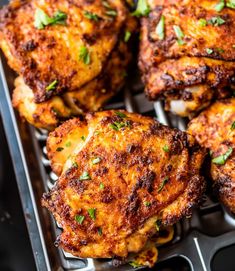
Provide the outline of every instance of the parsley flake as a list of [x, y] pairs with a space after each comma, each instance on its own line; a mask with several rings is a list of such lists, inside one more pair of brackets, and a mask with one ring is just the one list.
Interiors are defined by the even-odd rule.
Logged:
[[145, 204], [144, 205], [147, 207], [151, 206], [151, 203], [147, 201], [143, 203]]
[[159, 189], [158, 187], [158, 192], [161, 192], [165, 186], [169, 179], [169, 177], [165, 177], [160, 185]]
[[88, 213], [92, 220], [95, 220], [96, 218], [96, 208], [90, 208], [89, 210], [88, 208]]
[[104, 188], [104, 184], [102, 183], [100, 183], [99, 187], [102, 191]]
[[65, 143], [66, 148], [67, 147], [70, 147], [71, 146], [71, 142], [69, 141]]
[[90, 54], [87, 48], [88, 47], [82, 46], [81, 45], [79, 55], [79, 59], [83, 61], [85, 63], [83, 64], [89, 65], [91, 61], [90, 56]]
[[210, 55], [214, 52], [213, 49], [209, 48], [206, 48], [206, 53]]
[[59, 83], [57, 82], [59, 81], [55, 80], [53, 82], [49, 84], [46, 88], [46, 91], [50, 91], [55, 89], [57, 84]]
[[88, 172], [86, 171], [85, 170], [79, 178], [79, 180], [82, 180], [80, 181], [85, 180], [90, 180], [91, 178]]
[[201, 27], [205, 27], [207, 24], [207, 20], [203, 18], [200, 18], [199, 20], [199, 24]]
[[65, 25], [66, 23], [67, 16], [64, 12], [60, 11], [58, 11], [52, 16], [54, 17], [49, 17], [42, 9], [38, 8], [37, 7], [34, 18], [34, 25], [36, 28], [41, 30], [42, 29], [46, 26], [51, 25], [58, 24]]
[[83, 215], [76, 215], [75, 218], [76, 221], [81, 225], [83, 222], [85, 218]]
[[102, 19], [96, 14], [88, 11], [86, 11], [85, 10], [84, 15], [87, 19], [96, 21], [96, 22], [100, 20], [98, 19]]
[[235, 121], [234, 121], [231, 126], [231, 130], [234, 130], [235, 128]]
[[93, 166], [94, 165], [100, 163], [101, 159], [102, 158], [96, 157], [98, 158], [94, 158], [92, 161]]
[[124, 38], [124, 42], [128, 42], [131, 36], [131, 32], [127, 30], [125, 32]]
[[165, 30], [164, 32], [165, 28], [165, 17], [162, 15], [160, 19], [156, 28], [156, 32], [160, 40], [164, 40], [165, 36]]
[[219, 165], [223, 165], [227, 162], [226, 161], [232, 153], [233, 152], [233, 148], [229, 147], [228, 151], [224, 154], [217, 157], [213, 159], [212, 160], [213, 163]]
[[136, 10], [132, 13], [132, 16], [140, 17], [143, 16], [148, 16], [150, 12], [151, 11], [149, 6], [147, 0], [138, 0], [137, 6]]
[[170, 150], [168, 145], [164, 145], [162, 149], [166, 152], [169, 152]]
[[83, 134], [83, 136], [81, 136], [81, 138], [84, 142], [86, 139], [86, 138]]

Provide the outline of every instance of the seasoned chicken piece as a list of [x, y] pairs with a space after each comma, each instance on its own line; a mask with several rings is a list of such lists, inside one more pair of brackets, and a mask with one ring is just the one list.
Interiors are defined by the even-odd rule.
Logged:
[[23, 1], [14, 0], [10, 2], [11, 3], [0, 11], [0, 46], [6, 55], [10, 66], [24, 78], [25, 82], [34, 92], [35, 102], [42, 102], [57, 94], [67, 91], [73, 91], [81, 87], [95, 78], [101, 73], [117, 43], [119, 38], [123, 38], [122, 32], [128, 18], [130, 16], [124, 2], [120, 0], [95, 1], [85, 0], [73, 1], [63, 0], [59, 1], [51, 0], [44, 0], [40, 1], [34, 0]]
[[42, 204], [50, 210], [63, 229], [62, 235], [57, 239], [59, 245], [72, 254], [81, 257], [98, 257], [107, 258], [115, 256], [127, 257], [128, 253], [140, 251], [152, 235], [156, 233], [160, 225], [173, 224], [183, 216], [191, 213], [191, 208], [197, 204], [204, 190], [205, 184], [200, 172], [205, 153], [190, 135], [175, 129], [171, 129], [162, 125], [152, 118], [130, 113], [123, 111], [106, 111], [86, 115], [83, 120], [75, 119], [67, 121], [50, 134], [47, 143], [47, 150], [54, 171], [60, 176], [54, 188], [43, 196]]
[[50, 130], [54, 129], [62, 121], [76, 115], [82, 114], [89, 111], [98, 111], [105, 103], [109, 99], [124, 85], [126, 69], [131, 59], [131, 53], [129, 52], [127, 43], [123, 41], [119, 41], [118, 48], [113, 51], [107, 64], [103, 72], [99, 76], [77, 90], [72, 92], [67, 92], [60, 96], [55, 96], [44, 102], [35, 104], [33, 92], [24, 82], [22, 77], [18, 77], [15, 81], [16, 88], [14, 89], [12, 102], [14, 107], [17, 108], [21, 116], [33, 125], [39, 128], [44, 128]]
[[215, 191], [218, 195], [219, 199], [233, 212], [235, 213], [235, 154], [234, 150], [235, 146], [235, 98], [232, 98], [219, 101], [215, 103], [206, 110], [201, 113], [198, 117], [192, 120], [189, 124], [188, 132], [195, 136], [199, 143], [204, 147], [209, 149], [212, 157], [211, 168], [211, 176], [214, 182]]
[[169, 1], [151, 0], [149, 3], [151, 12], [148, 17], [143, 18], [141, 24], [141, 42], [140, 49], [139, 66], [142, 72], [143, 80], [146, 85], [145, 91], [147, 95], [151, 100], [162, 99], [166, 100], [166, 110], [170, 110], [181, 116], [188, 116], [190, 117], [210, 104], [214, 99], [232, 96], [234, 88], [235, 72], [235, 51], [234, 47], [235, 41], [235, 10], [226, 5], [220, 9], [218, 7], [218, 1], [195, 0]]

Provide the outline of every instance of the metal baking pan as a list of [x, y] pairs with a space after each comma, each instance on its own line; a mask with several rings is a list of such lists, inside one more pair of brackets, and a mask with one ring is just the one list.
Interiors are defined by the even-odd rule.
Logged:
[[[134, 269], [128, 265], [114, 267], [111, 260], [104, 260], [82, 259], [74, 257], [54, 245], [54, 241], [60, 230], [49, 213], [41, 207], [40, 200], [42, 193], [51, 188], [55, 182], [57, 178], [50, 168], [46, 153], [45, 142], [47, 135], [46, 131], [37, 129], [25, 122], [21, 121], [18, 115], [13, 109], [11, 103], [11, 93], [13, 89], [13, 82], [16, 75], [8, 66], [3, 55], [1, 53], [0, 70], [1, 79], [0, 82], [0, 109], [17, 180], [18, 187], [20, 194], [26, 222], [30, 238], [36, 264], [38, 270], [42, 271], [53, 270], [73, 270], [90, 271], [94, 270], [101, 271], [116, 270], [121, 271]], [[201, 207], [194, 211], [192, 217], [183, 219], [175, 225], [175, 232], [173, 240], [169, 243], [159, 248], [159, 258], [156, 268], [173, 265], [173, 269], [160, 269], [163, 270], [181, 270], [204, 271], [212, 271], [211, 267], [212, 261], [216, 253], [221, 249], [235, 244], [235, 217], [225, 209], [210, 195], [209, 190]], [[141, 113], [145, 115], [155, 116], [159, 121], [167, 125], [184, 130], [186, 126], [187, 120], [165, 113], [161, 102], [154, 103], [147, 101], [143, 93], [143, 87], [139, 81], [133, 77], [139, 75], [133, 75], [131, 82], [127, 84], [126, 88], [107, 105], [106, 109], [113, 108], [120, 108]], [[186, 268], [180, 269], [176, 265], [182, 261], [186, 262]], [[6, 1], [0, 1], [1, 6]]]

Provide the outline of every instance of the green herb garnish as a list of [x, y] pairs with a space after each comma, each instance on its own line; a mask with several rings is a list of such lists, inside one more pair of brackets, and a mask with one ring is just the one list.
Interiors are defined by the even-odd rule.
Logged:
[[96, 216], [96, 208], [90, 208], [92, 209], [88, 209], [88, 213], [92, 220], [95, 220]]
[[223, 165], [227, 162], [226, 161], [232, 153], [233, 152], [233, 148], [229, 147], [228, 151], [224, 154], [217, 157], [213, 159], [212, 160], [212, 161], [214, 164]]
[[116, 111], [115, 114], [120, 117], [123, 118], [127, 118], [127, 115], [122, 112]]
[[117, 11], [115, 10], [107, 10], [105, 13], [106, 15], [114, 17], [117, 16]]
[[215, 9], [218, 13], [219, 12], [222, 11], [225, 6], [225, 1], [223, 0], [221, 0], [216, 4]]
[[90, 180], [91, 178], [88, 172], [86, 171], [85, 170], [79, 178], [79, 180], [82, 180], [80, 181], [85, 180]]
[[46, 91], [54, 90], [55, 89], [57, 84], [59, 83], [57, 82], [59, 81], [55, 80], [53, 82], [49, 84], [46, 88]]
[[213, 49], [209, 48], [206, 48], [206, 53], [210, 55], [214, 52]]
[[100, 236], [102, 235], [102, 228], [98, 228], [98, 230], [97, 231]]
[[64, 148], [63, 147], [59, 147], [55, 150], [58, 152], [60, 152], [64, 150]]
[[131, 32], [127, 30], [125, 32], [124, 38], [124, 42], [128, 42], [131, 36]]
[[99, 187], [102, 191], [104, 188], [104, 184], [102, 183], [100, 183]]
[[166, 152], [169, 152], [170, 150], [168, 145], [164, 145], [162, 149]]
[[235, 121], [234, 121], [231, 126], [231, 130], [234, 130], [235, 128]]
[[66, 148], [67, 147], [70, 147], [71, 146], [71, 142], [69, 141], [65, 143]]
[[231, 1], [227, 1], [226, 6], [229, 8], [235, 9], [235, 1], [233, 0], [229, 0]]
[[98, 158], [94, 158], [92, 161], [93, 166], [94, 165], [99, 163], [101, 160], [101, 158], [97, 157]]
[[87, 19], [96, 21], [96, 22], [100, 20], [98, 19], [102, 19], [96, 14], [88, 11], [86, 11], [85, 10], [84, 15]]
[[149, 6], [147, 0], [138, 0], [137, 6], [136, 10], [132, 13], [132, 16], [140, 17], [143, 16], [148, 16], [150, 12], [151, 11]]
[[83, 222], [85, 218], [83, 215], [76, 215], [75, 218], [76, 221], [81, 225]]
[[37, 7], [35, 14], [34, 19], [35, 17], [34, 26], [39, 29], [43, 29], [44, 27], [49, 25], [60, 24], [65, 25], [67, 17], [67, 16], [64, 12], [60, 11], [58, 11], [52, 16], [54, 17], [49, 17], [42, 9], [38, 8]]
[[72, 167], [77, 168], [78, 168], [78, 166], [77, 162], [73, 162]]
[[157, 220], [156, 223], [156, 227], [157, 231], [160, 231], [160, 228], [162, 224], [162, 221], [161, 220]]
[[213, 17], [209, 20], [208, 21], [207, 20], [208, 24], [215, 26], [219, 26], [222, 25], [226, 23], [226, 21], [219, 16], [215, 17]]
[[118, 131], [122, 128], [126, 127], [130, 127], [130, 125], [127, 121], [123, 122], [116, 122], [118, 121], [111, 123], [110, 126], [113, 130]]
[[85, 136], [81, 136], [81, 138], [84, 142], [86, 139], [86, 137]]
[[129, 264], [130, 265], [134, 268], [137, 268], [143, 266], [141, 265], [135, 261], [130, 261]]
[[83, 64], [89, 65], [91, 61], [90, 56], [90, 54], [88, 50], [85, 46], [81, 46], [80, 49], [79, 55], [79, 59], [83, 61], [85, 63]]
[[207, 20], [203, 18], [200, 18], [199, 20], [199, 24], [201, 27], [205, 27], [207, 24]]
[[169, 179], [169, 177], [165, 177], [160, 185], [159, 189], [158, 187], [158, 192], [161, 192], [165, 186]]
[[175, 25], [174, 24], [173, 28], [175, 32], [176, 36], [178, 40], [177, 41], [179, 45], [181, 45], [185, 44], [184, 40], [183, 42], [184, 34], [179, 26]]
[[165, 36], [165, 17], [162, 15], [156, 28], [156, 32], [160, 40], [164, 40]]
[[151, 206], [151, 203], [147, 201], [143, 203], [145, 204], [144, 205], [147, 207]]

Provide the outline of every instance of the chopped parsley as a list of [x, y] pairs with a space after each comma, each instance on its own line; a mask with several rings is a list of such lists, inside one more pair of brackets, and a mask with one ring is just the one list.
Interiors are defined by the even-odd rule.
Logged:
[[234, 121], [231, 126], [231, 130], [234, 130], [235, 128], [235, 121]]
[[50, 91], [55, 89], [58, 83], [57, 79], [56, 81], [55, 79], [53, 82], [49, 84], [46, 88], [46, 91]]
[[81, 225], [83, 222], [85, 218], [83, 215], [76, 215], [75, 218], [76, 221]]
[[98, 158], [94, 158], [92, 161], [93, 166], [94, 165], [100, 163], [101, 159], [102, 158], [96, 157]]
[[71, 146], [71, 142], [69, 141], [65, 143], [66, 148], [67, 147], [70, 147]]
[[104, 184], [102, 183], [100, 183], [99, 187], [102, 191], [104, 188]]
[[102, 235], [102, 228], [98, 228], [98, 230], [97, 231], [100, 236]]
[[85, 170], [79, 178], [79, 180], [82, 180], [80, 181], [85, 180], [90, 180], [91, 178], [88, 172], [86, 171]]
[[168, 145], [164, 145], [162, 149], [166, 152], [169, 152], [170, 150]]
[[151, 11], [149, 6], [147, 0], [138, 0], [137, 6], [136, 10], [132, 13], [132, 16], [140, 17], [143, 16], [148, 16], [150, 12]]
[[96, 21], [96, 22], [100, 20], [98, 19], [102, 19], [96, 14], [88, 11], [86, 11], [85, 10], [84, 15], [87, 19]]
[[151, 202], [146, 201], [145, 200], [144, 205], [147, 207], [151, 206]]
[[214, 50], [210, 48], [206, 48], [206, 53], [210, 55], [214, 52]]
[[130, 125], [127, 121], [123, 122], [118, 122], [116, 121], [112, 123], [111, 122], [110, 126], [113, 130], [118, 131], [122, 128], [126, 127], [130, 127]]
[[81, 136], [81, 138], [84, 142], [86, 139], [86, 137], [85, 136]]
[[229, 147], [228, 151], [224, 154], [217, 157], [213, 159], [212, 160], [212, 161], [214, 164], [223, 165], [227, 162], [226, 161], [232, 153], [233, 152], [233, 148], [231, 147]]
[[175, 25], [174, 24], [173, 28], [175, 32], [177, 39], [178, 44], [181, 45], [185, 44], [184, 40], [183, 42], [184, 34], [179, 26]]
[[225, 1], [223, 0], [221, 0], [216, 4], [215, 9], [218, 13], [219, 12], [222, 11], [225, 6]]
[[64, 148], [63, 147], [59, 147], [55, 150], [58, 152], [60, 152], [64, 150]]
[[43, 29], [45, 26], [57, 24], [65, 25], [66, 23], [67, 16], [64, 12], [60, 11], [58, 11], [52, 16], [54, 17], [49, 17], [42, 9], [38, 8], [37, 7], [35, 14], [34, 19], [34, 26], [38, 29]]
[[128, 42], [131, 36], [131, 32], [127, 30], [125, 32], [124, 38], [124, 42]]
[[90, 208], [89, 210], [88, 208], [88, 213], [92, 220], [95, 220], [96, 218], [96, 208]]
[[203, 18], [200, 18], [199, 20], [199, 24], [201, 27], [205, 27], [207, 24], [207, 20]]
[[156, 32], [160, 40], [164, 40], [165, 36], [165, 30], [164, 32], [165, 28], [165, 17], [162, 15], [160, 19], [156, 28]]
[[158, 187], [158, 192], [161, 192], [165, 186], [169, 179], [169, 177], [165, 177], [160, 185], [159, 189]]
[[127, 118], [127, 115], [122, 112], [116, 111], [115, 114], [120, 117], [123, 118]]
[[143, 266], [141, 265], [135, 261], [130, 261], [129, 264], [130, 265], [134, 268], [137, 268]]
[[71, 165], [73, 166], [71, 167], [78, 168], [78, 166], [77, 162], [75, 162]]
[[85, 63], [83, 64], [89, 65], [91, 61], [90, 56], [90, 54], [87, 48], [88, 47], [82, 46], [81, 45], [79, 55], [79, 59], [83, 61]]
[[226, 22], [224, 19], [219, 16], [215, 17], [213, 17], [209, 20], [208, 21], [207, 20], [208, 24], [215, 26], [219, 26], [225, 24]]

